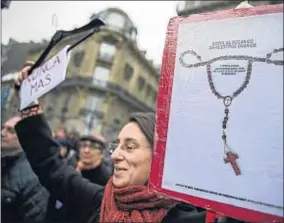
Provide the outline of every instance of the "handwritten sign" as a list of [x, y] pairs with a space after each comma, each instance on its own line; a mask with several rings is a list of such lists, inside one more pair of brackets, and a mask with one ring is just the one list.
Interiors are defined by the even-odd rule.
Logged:
[[27, 79], [23, 81], [20, 91], [20, 95], [21, 101], [20, 108], [21, 110], [27, 107], [32, 102], [51, 90], [65, 80], [66, 72], [70, 56], [67, 52], [68, 46], [67, 46], [49, 60], [39, 67], [35, 69], [32, 73]]
[[150, 178], [150, 188], [155, 191], [171, 197], [233, 218], [250, 222], [283, 222], [283, 101], [283, 5], [273, 5], [256, 7], [249, 9], [236, 9], [220, 12], [192, 15], [186, 18], [174, 17], [169, 23], [161, 73], [157, 103], [156, 138]]

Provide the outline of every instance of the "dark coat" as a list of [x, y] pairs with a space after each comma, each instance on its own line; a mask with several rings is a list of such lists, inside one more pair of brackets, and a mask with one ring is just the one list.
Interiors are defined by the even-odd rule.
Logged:
[[25, 156], [24, 152], [22, 151], [12, 156], [1, 157], [1, 164], [2, 168], [1, 173], [1, 223], [24, 222], [42, 222], [45, 218], [47, 206], [49, 195], [48, 191], [39, 183], [38, 177], [34, 174], [28, 161]]
[[[57, 223], [75, 222], [73, 220], [72, 213], [69, 212], [73, 209], [68, 208], [68, 205], [64, 204], [61, 200], [58, 199], [53, 196], [51, 196], [49, 202], [47, 217], [48, 222]], [[109, 179], [111, 175], [111, 173], [103, 162], [100, 166], [94, 169], [81, 171], [81, 173], [84, 178], [89, 180], [90, 182], [95, 183], [102, 186], [105, 186]], [[71, 165], [67, 162], [69, 166], [73, 167], [75, 169], [76, 166], [72, 165]]]
[[101, 165], [94, 169], [89, 170], [85, 170], [81, 171], [82, 176], [87, 179], [91, 182], [102, 186], [105, 186], [112, 174], [112, 173], [109, 169], [104, 162]]
[[[85, 179], [73, 169], [68, 167], [59, 157], [58, 152], [58, 146], [52, 137], [52, 133], [43, 114], [31, 117], [25, 118], [16, 125], [16, 131], [21, 144], [26, 152], [28, 159], [35, 170], [41, 181], [48, 189], [52, 194], [58, 196], [68, 207], [69, 211], [72, 215], [73, 222], [84, 223], [95, 223], [99, 222], [100, 208], [105, 188], [97, 184], [92, 183]], [[169, 212], [163, 220], [163, 223], [173, 222], [178, 223], [205, 223], [205, 211], [199, 210], [193, 206], [181, 204], [169, 211]]]

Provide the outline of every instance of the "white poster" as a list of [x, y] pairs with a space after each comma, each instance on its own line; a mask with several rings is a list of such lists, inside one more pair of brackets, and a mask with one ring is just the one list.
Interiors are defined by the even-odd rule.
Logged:
[[283, 217], [283, 13], [276, 14], [242, 17], [211, 21], [181, 24], [179, 30], [175, 66], [166, 150], [162, 183], [162, 188], [211, 200]]
[[30, 76], [26, 79], [23, 82], [20, 89], [20, 95], [21, 101], [20, 108], [21, 110], [27, 107], [31, 103], [38, 98], [51, 90], [65, 80], [66, 72], [70, 57], [70, 55], [67, 51], [70, 45], [67, 45], [59, 52], [53, 57], [34, 70]]

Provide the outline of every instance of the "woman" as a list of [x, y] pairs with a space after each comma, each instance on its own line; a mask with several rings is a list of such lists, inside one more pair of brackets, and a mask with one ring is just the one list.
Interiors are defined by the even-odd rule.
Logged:
[[[50, 129], [39, 105], [35, 104], [21, 112], [23, 119], [17, 124], [16, 129], [20, 142], [25, 151], [32, 166], [42, 183], [53, 195], [57, 196], [62, 200], [64, 204], [68, 205], [69, 213], [73, 213], [74, 222], [86, 223], [109, 222], [173, 222], [177, 223], [186, 222], [205, 223], [205, 211], [198, 211], [195, 207], [179, 203], [171, 199], [165, 198], [148, 191], [147, 184], [151, 162], [154, 137], [154, 130], [155, 118], [153, 114], [145, 113], [138, 113], [132, 116], [129, 121], [122, 129], [119, 134], [115, 143], [111, 144], [111, 148], [113, 152], [111, 156], [114, 164], [114, 171], [113, 175], [108, 182], [105, 188], [96, 184], [91, 183], [85, 179], [72, 168], [68, 168], [60, 158], [59, 153], [59, 146], [53, 138]], [[20, 86], [22, 82], [27, 76], [27, 72], [30, 68], [31, 63], [19, 73], [15, 81], [16, 85]]]

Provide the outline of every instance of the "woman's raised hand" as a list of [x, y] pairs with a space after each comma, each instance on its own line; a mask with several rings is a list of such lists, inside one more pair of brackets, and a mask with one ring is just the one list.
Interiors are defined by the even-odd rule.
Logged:
[[34, 64], [34, 62], [32, 61], [26, 61], [24, 68], [22, 70], [21, 69], [19, 73], [15, 78], [15, 85], [18, 87], [20, 87], [22, 83], [28, 76], [28, 72]]

